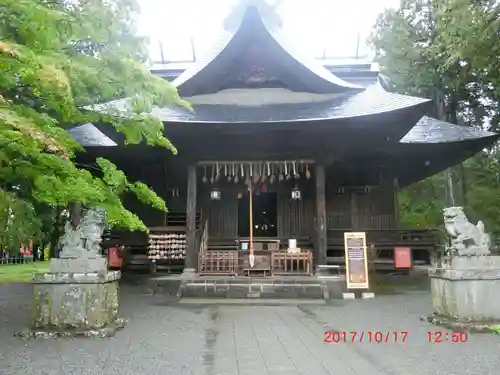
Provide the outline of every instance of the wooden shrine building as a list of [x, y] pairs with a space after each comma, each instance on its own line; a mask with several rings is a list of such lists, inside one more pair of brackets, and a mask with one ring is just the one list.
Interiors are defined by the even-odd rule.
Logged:
[[[427, 116], [432, 108], [431, 100], [387, 92], [377, 73], [365, 65], [326, 68], [318, 61], [301, 54], [300, 48], [283, 34], [280, 17], [264, 4], [236, 8], [225, 21], [221, 37], [203, 57], [183, 71], [162, 70], [155, 73], [171, 78], [182, 97], [193, 105], [193, 112], [180, 108], [154, 108], [153, 114], [164, 122], [165, 134], [179, 150], [176, 157], [166, 150], [123, 145], [123, 138], [109, 126], [88, 124], [75, 127], [70, 132], [88, 151], [80, 157], [90, 163], [97, 156], [108, 157], [132, 178], [145, 182], [167, 201], [168, 215], [131, 200], [126, 203], [151, 229], [149, 237], [149, 258], [189, 268], [205, 267], [201, 254], [210, 257], [217, 253], [225, 263], [235, 261], [226, 254], [246, 254], [251, 224], [256, 255], [288, 246], [288, 239], [296, 239], [300, 248], [310, 250], [313, 264], [325, 264], [343, 260], [343, 232], [348, 231], [366, 231], [368, 244], [387, 251], [397, 245], [409, 245], [416, 249], [428, 249], [432, 244], [425, 230], [403, 231], [397, 229], [398, 215], [395, 197], [397, 190], [441, 171], [470, 157], [497, 140], [497, 134], [443, 122]], [[133, 252], [147, 258], [147, 239], [123, 240]], [[130, 103], [127, 99], [106, 103], [103, 107], [122, 110]]]

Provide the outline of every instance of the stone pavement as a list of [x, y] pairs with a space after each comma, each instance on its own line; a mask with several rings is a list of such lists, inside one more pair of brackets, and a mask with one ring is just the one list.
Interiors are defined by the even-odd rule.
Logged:
[[[419, 321], [419, 316], [430, 312], [430, 296], [425, 292], [380, 296], [373, 300], [338, 301], [322, 306], [301, 305], [291, 306], [182, 306], [169, 301], [163, 294], [154, 297], [142, 295], [140, 287], [125, 287], [122, 292], [122, 316], [129, 320], [127, 327], [111, 339], [67, 339], [26, 341], [13, 337], [14, 332], [22, 329], [26, 322], [31, 295], [29, 285], [0, 285], [0, 375], [7, 375], [160, 375], [174, 374], [219, 375], [343, 374], [376, 375], [486, 375], [499, 373], [500, 359], [498, 352], [500, 336], [472, 334], [467, 343], [428, 344], [427, 332], [440, 329]], [[406, 343], [367, 343], [349, 343], [323, 344], [324, 330], [379, 332], [408, 331]]]

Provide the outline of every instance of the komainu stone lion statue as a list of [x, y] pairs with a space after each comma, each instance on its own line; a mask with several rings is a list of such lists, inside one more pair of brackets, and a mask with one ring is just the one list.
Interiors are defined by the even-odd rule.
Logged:
[[102, 241], [102, 235], [107, 223], [107, 214], [105, 209], [100, 207], [87, 209], [81, 221], [75, 229], [68, 220], [67, 224], [66, 222], [64, 235], [60, 239], [61, 250], [60, 257], [65, 258], [94, 257], [100, 253], [100, 245]]
[[490, 238], [484, 229], [484, 224], [480, 221], [475, 225], [469, 222], [464, 212], [463, 207], [448, 207], [443, 210], [445, 228], [447, 233], [451, 240], [451, 245], [448, 250], [453, 254], [465, 256], [480, 255], [489, 255], [490, 251]]

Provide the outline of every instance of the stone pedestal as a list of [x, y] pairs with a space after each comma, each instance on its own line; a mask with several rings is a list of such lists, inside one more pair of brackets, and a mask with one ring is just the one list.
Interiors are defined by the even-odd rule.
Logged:
[[500, 256], [453, 256], [446, 261], [442, 268], [435, 268], [428, 270], [431, 281], [432, 301], [435, 319], [445, 321], [454, 322], [459, 326], [474, 324], [486, 326], [500, 322], [500, 278]]
[[34, 302], [31, 326], [31, 335], [40, 336], [67, 336], [74, 335], [97, 336], [110, 336], [118, 329], [123, 327], [124, 322], [118, 318], [119, 296], [119, 290], [118, 281], [120, 277], [120, 271], [111, 271], [104, 273], [54, 273], [36, 274], [34, 282]]

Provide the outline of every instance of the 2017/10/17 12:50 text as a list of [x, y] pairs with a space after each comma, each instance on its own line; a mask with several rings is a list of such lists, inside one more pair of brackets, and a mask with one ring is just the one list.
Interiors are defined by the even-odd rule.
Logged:
[[[378, 344], [395, 343], [405, 344], [409, 333], [405, 331], [389, 331], [385, 332], [377, 331], [353, 331], [349, 332], [345, 331], [324, 331], [324, 343], [336, 344], [343, 343], [374, 343]], [[433, 344], [442, 343], [466, 343], [469, 339], [468, 333], [464, 331], [460, 332], [452, 332], [430, 331], [427, 334], [428, 342]]]

